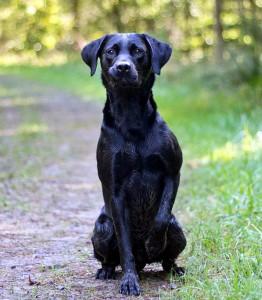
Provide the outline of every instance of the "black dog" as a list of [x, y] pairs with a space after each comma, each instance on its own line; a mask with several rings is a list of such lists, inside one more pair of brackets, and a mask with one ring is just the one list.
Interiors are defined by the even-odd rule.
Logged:
[[146, 34], [139, 34], [131, 33], [106, 35], [101, 38], [90, 43], [82, 51], [82, 57], [84, 61], [91, 69], [91, 76], [95, 73], [98, 57], [100, 58], [102, 71], [102, 80], [107, 92], [107, 98], [103, 112], [104, 116], [97, 151], [98, 174], [102, 184], [105, 205], [102, 210], [95, 224], [92, 240], [95, 256], [102, 263], [102, 268], [97, 271], [96, 278], [103, 279], [114, 278], [115, 267], [120, 264], [124, 273], [121, 283], [120, 292], [127, 295], [139, 295], [140, 291], [138, 280], [138, 272], [142, 270], [147, 263], [156, 262], [162, 262], [163, 270], [168, 271], [172, 270], [181, 275], [184, 270], [176, 266], [175, 260], [186, 246], [186, 240], [182, 230], [171, 211], [173, 206], [179, 184], [182, 153], [176, 138], [157, 112], [157, 108], [151, 92], [155, 77], [170, 58], [172, 50], [166, 43], [161, 42]]

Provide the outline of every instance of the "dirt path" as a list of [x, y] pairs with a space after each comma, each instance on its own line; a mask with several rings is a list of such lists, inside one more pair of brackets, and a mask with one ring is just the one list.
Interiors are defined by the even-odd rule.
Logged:
[[[100, 184], [96, 171], [95, 150], [101, 122], [101, 105], [86, 103], [76, 97], [57, 90], [41, 86], [35, 83], [15, 78], [0, 76], [0, 299], [127, 299], [118, 294], [120, 271], [116, 280], [100, 281], [93, 279], [99, 265], [93, 257], [90, 238], [94, 222], [102, 205], [102, 198]], [[142, 296], [135, 299], [159, 299], [159, 289], [169, 290], [169, 281], [158, 265], [151, 265], [141, 274]]]

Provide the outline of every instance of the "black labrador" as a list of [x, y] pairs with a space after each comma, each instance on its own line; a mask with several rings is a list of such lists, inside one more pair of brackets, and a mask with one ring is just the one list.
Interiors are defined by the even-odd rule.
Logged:
[[124, 33], [126, 34], [109, 34], [86, 45], [82, 51], [82, 58], [91, 70], [91, 75], [95, 74], [98, 57], [101, 62], [102, 80], [107, 92], [107, 97], [103, 112], [104, 116], [97, 148], [97, 156], [98, 174], [102, 184], [103, 195], [105, 204], [95, 224], [92, 240], [95, 257], [102, 263], [102, 268], [97, 271], [96, 279], [109, 279], [115, 277], [115, 267], [120, 264], [124, 274], [121, 282], [120, 293], [127, 295], [140, 295], [140, 289], [138, 279], [138, 272], [142, 270], [147, 263], [161, 262], [164, 270], [168, 272], [172, 270], [181, 275], [184, 270], [176, 265], [175, 260], [186, 246], [186, 240], [182, 230], [175, 217], [172, 213], [172, 209], [179, 185], [182, 153], [176, 138], [158, 113], [152, 92], [155, 76], [168, 61], [172, 51], [169, 45], [158, 40], [146, 34]]

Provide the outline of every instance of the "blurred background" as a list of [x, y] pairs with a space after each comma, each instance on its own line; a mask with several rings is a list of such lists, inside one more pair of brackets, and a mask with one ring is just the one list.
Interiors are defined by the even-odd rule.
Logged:
[[[0, 209], [6, 212], [6, 223], [13, 210], [31, 212], [26, 203], [33, 182], [39, 182], [43, 176], [55, 181], [64, 176], [66, 180], [71, 181], [70, 172], [66, 173], [63, 166], [72, 164], [71, 170], [81, 170], [80, 166], [91, 146], [89, 139], [91, 124], [99, 130], [99, 113], [93, 113], [92, 104], [102, 106], [106, 94], [100, 80], [99, 69], [94, 77], [90, 78], [90, 71], [80, 58], [80, 50], [86, 43], [107, 33], [118, 32], [146, 32], [173, 45], [173, 54], [171, 60], [164, 68], [154, 87], [154, 95], [161, 114], [175, 133], [183, 149], [184, 161], [181, 186], [175, 206], [176, 214], [185, 226], [189, 242], [184, 258], [188, 271], [186, 278], [174, 292], [179, 299], [260, 299], [262, 291], [259, 270], [261, 263], [261, 251], [262, 163], [262, 79], [261, 75], [262, 45], [262, 0], [134, 0], [105, 0], [101, 1], [81, 0], [0, 0]], [[57, 195], [51, 184], [48, 191]], [[27, 194], [23, 197], [24, 189], [25, 185]], [[36, 190], [41, 192], [41, 185]], [[77, 196], [82, 191], [80, 186]]]
[[174, 48], [174, 57], [178, 63], [190, 63], [204, 60], [219, 63], [225, 61], [230, 62], [230, 68], [236, 68], [240, 72], [239, 79], [245, 80], [258, 75], [261, 57], [259, 46], [261, 45], [261, 14], [262, 4], [261, 0], [214, 0], [210, 1], [200, 0], [168, 0], [158, 1], [138, 0], [134, 1], [122, 0], [107, 0], [99, 2], [79, 0], [66, 1], [56, 0], [1, 0], [0, 5], [0, 55], [19, 54], [20, 60], [27, 57], [34, 58], [56, 53], [71, 54], [83, 46], [85, 42], [97, 38], [106, 33], [113, 32], [147, 32], [170, 42]]

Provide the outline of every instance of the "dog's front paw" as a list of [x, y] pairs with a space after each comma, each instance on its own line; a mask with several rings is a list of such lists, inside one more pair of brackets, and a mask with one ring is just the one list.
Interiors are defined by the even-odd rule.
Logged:
[[152, 235], [146, 240], [145, 245], [146, 250], [149, 260], [156, 258], [164, 251], [166, 242], [165, 241], [165, 236], [161, 237], [163, 238], [156, 237], [153, 235]]
[[175, 265], [172, 270], [176, 275], [181, 277], [185, 275], [185, 269], [184, 267], [180, 267], [175, 264]]
[[184, 276], [185, 272], [185, 268], [184, 267], [180, 267], [176, 264], [174, 259], [164, 259], [162, 262], [162, 266], [164, 271], [169, 272], [171, 272], [176, 275], [182, 277], [180, 276]]
[[111, 267], [107, 267], [103, 266], [102, 268], [97, 270], [96, 277], [96, 279], [106, 280], [109, 279], [115, 279], [115, 268]]
[[122, 279], [120, 287], [120, 293], [125, 295], [138, 296], [140, 293], [140, 289], [138, 281], [138, 275], [133, 272], [129, 271], [130, 272], [125, 273]]

